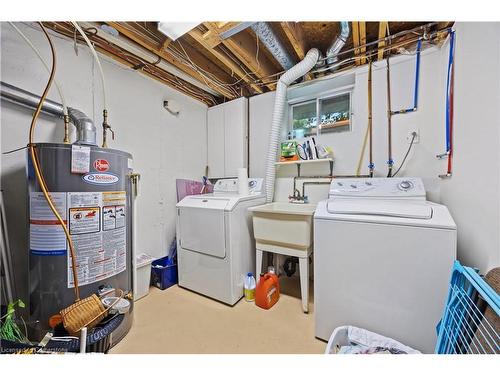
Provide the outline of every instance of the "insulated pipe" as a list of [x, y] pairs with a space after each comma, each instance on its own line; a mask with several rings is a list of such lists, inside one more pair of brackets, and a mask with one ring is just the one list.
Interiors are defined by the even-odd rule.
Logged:
[[[96, 138], [96, 129], [91, 119], [82, 112], [77, 109], [69, 107], [68, 110], [68, 114], [70, 122], [73, 123], [77, 131], [77, 141], [74, 143], [89, 145], [97, 145]], [[32, 110], [36, 108], [40, 100], [40, 96], [14, 86], [4, 82], [0, 82], [0, 97], [5, 100]], [[62, 104], [46, 99], [43, 104], [41, 112], [58, 117], [63, 118], [64, 112]]]
[[308, 51], [304, 59], [283, 74], [278, 81], [277, 85], [271, 129], [269, 138], [270, 140], [266, 162], [266, 202], [271, 203], [274, 197], [274, 188], [276, 167], [275, 169], [276, 156], [279, 142], [280, 132], [284, 117], [286, 100], [287, 88], [290, 84], [310, 71], [316, 64], [320, 55], [319, 50], [315, 48]]
[[252, 24], [251, 28], [255, 33], [260, 41], [264, 44], [269, 51], [282, 67], [283, 69], [287, 70], [293, 67], [294, 63], [292, 58], [268, 23], [264, 22], [258, 22], [253, 24]]

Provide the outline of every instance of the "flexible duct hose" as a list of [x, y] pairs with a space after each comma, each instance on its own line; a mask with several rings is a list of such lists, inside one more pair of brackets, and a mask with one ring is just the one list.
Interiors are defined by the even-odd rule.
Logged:
[[318, 49], [313, 48], [307, 52], [305, 58], [282, 75], [277, 84], [272, 123], [270, 134], [270, 140], [266, 162], [266, 173], [265, 177], [266, 181], [266, 202], [272, 202], [274, 195], [275, 172], [276, 170], [275, 165], [280, 135], [280, 131], [283, 121], [285, 110], [287, 88], [290, 84], [310, 71], [316, 64], [319, 58], [320, 54]]

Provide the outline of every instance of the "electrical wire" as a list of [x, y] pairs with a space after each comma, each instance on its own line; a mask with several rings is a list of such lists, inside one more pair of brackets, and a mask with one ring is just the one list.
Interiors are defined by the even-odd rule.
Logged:
[[392, 176], [393, 177], [395, 177], [404, 165], [407, 158], [411, 150], [414, 143], [415, 139], [417, 135], [415, 132], [413, 132], [411, 141], [407, 151], [401, 163], [401, 164], [396, 171]]
[[[34, 45], [31, 41], [14, 23], [9, 21], [9, 25], [16, 31], [37, 56], [44, 66], [49, 74], [51, 69], [48, 64], [42, 56], [40, 52]], [[63, 108], [63, 114], [68, 116], [68, 111], [65, 98], [63, 94], [62, 90], [57, 80], [54, 77], [54, 83], [57, 89]]]
[[76, 255], [70, 233], [65, 222], [58, 211], [53, 202], [46, 184], [36, 151], [36, 146], [34, 143], [34, 133], [37, 121], [44, 102], [47, 96], [54, 78], [56, 69], [56, 54], [54, 46], [51, 39], [42, 22], [38, 22], [49, 43], [52, 56], [52, 66], [49, 78], [45, 88], [35, 111], [32, 118], [29, 133], [29, 147], [35, 173], [38, 182], [46, 200], [52, 212], [53, 212], [64, 231], [69, 247], [71, 257], [72, 271], [74, 282], [75, 300], [80, 301], [78, 277], [76, 266]]
[[[133, 55], [124, 49], [111, 43], [98, 35], [93, 34], [88, 38], [99, 48], [106, 53], [118, 59], [115, 65], [121, 69], [128, 71], [134, 71], [130, 67], [134, 66], [144, 61], [146, 67], [142, 70], [147, 75], [177, 89], [182, 92], [195, 98], [209, 105], [214, 104], [219, 104], [213, 95], [196, 87], [190, 83], [181, 80], [176, 76], [162, 69], [152, 65], [148, 68], [150, 62], [138, 56]], [[47, 22], [46, 24], [53, 32], [50, 34], [59, 39], [66, 41], [69, 39], [73, 40], [74, 27], [69, 28], [70, 23], [53, 23]], [[22, 22], [26, 26], [39, 31], [32, 23]], [[87, 44], [79, 35], [76, 41]], [[125, 64], [127, 68], [120, 67]]]
[[96, 62], [97, 63], [100, 74], [102, 86], [103, 96], [103, 109], [107, 111], [107, 109], [106, 87], [104, 74], [100, 60], [91, 42], [84, 31], [82, 29], [78, 24], [78, 23], [74, 21], [70, 21], [82, 36], [87, 44]]
[[4, 155], [6, 155], [14, 153], [22, 150], [28, 148], [28, 146], [25, 146], [21, 147], [8, 151], [1, 153]]

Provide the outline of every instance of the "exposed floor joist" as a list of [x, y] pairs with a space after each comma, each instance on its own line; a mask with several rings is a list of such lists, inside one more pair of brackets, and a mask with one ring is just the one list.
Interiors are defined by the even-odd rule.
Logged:
[[354, 51], [355, 61], [355, 65], [360, 65], [360, 59], [356, 57], [358, 57], [360, 53], [360, 49], [358, 47], [360, 46], [359, 31], [359, 25], [357, 21], [353, 21], [352, 24], [352, 31], [353, 45], [355, 49]]
[[378, 39], [381, 40], [378, 44], [378, 51], [377, 58], [378, 60], [382, 60], [384, 55], [384, 49], [386, 44], [384, 40], [383, 42], [381, 39], [383, 39], [386, 35], [388, 24], [389, 23], [385, 21], [383, 22], [379, 22], [379, 24]]
[[[243, 33], [243, 32], [221, 41], [222, 44], [230, 49], [233, 54], [251, 71], [260, 79], [270, 76], [277, 72], [265, 56], [263, 51], [258, 56], [257, 51], [257, 45], [255, 41], [248, 33]], [[206, 22], [203, 24], [212, 34], [212, 38], [215, 33], [220, 39], [219, 32], [216, 25], [212, 22]], [[269, 89], [274, 90], [275, 84], [270, 82], [269, 84], [265, 84]], [[266, 47], [259, 46], [259, 50]]]
[[360, 52], [362, 57], [361, 58], [361, 64], [365, 64], [366, 62], [366, 46], [365, 48], [366, 42], [366, 23], [364, 22], [358, 22], [359, 28], [359, 40], [361, 47], [362, 45]]
[[167, 51], [163, 50], [159, 51], [158, 48], [155, 48], [138, 33], [117, 22], [106, 22], [123, 35], [137, 43], [151, 52], [154, 53], [179, 69], [201, 82], [206, 84], [221, 95], [230, 99], [234, 99], [235, 95], [231, 91], [226, 89], [223, 87], [216, 85], [211, 82], [206, 80], [200, 73], [180, 61]]
[[254, 80], [246, 73], [235, 63], [229, 58], [214, 48], [211, 43], [208, 43], [204, 37], [202, 32], [198, 29], [194, 29], [188, 33], [190, 36], [211, 54], [222, 64], [232, 71], [241, 79], [251, 86], [250, 87], [258, 93], [263, 93], [262, 88], [257, 85], [250, 83]]

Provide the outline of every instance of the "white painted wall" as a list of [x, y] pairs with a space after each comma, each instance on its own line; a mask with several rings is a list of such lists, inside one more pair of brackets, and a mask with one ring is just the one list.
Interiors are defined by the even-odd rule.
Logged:
[[[436, 155], [445, 151], [445, 92], [448, 44], [439, 49], [434, 47], [424, 50], [421, 60], [419, 107], [417, 112], [393, 116], [393, 157], [397, 169], [407, 149], [407, 133], [417, 127], [421, 141], [414, 146], [399, 176], [418, 176], [423, 178], [428, 194], [428, 199], [448, 205], [458, 225], [459, 242], [458, 253], [461, 260], [484, 271], [500, 264], [499, 210], [500, 206], [499, 171], [499, 103], [500, 24], [476, 23], [458, 23], [456, 27], [455, 116], [455, 142], [454, 177], [447, 181], [437, 177], [446, 171], [447, 160], [437, 160]], [[318, 137], [320, 143], [331, 146], [335, 155], [334, 174], [354, 174], [356, 169], [367, 121], [367, 67], [362, 67], [347, 73], [340, 73], [333, 78], [288, 88], [288, 99], [345, 86], [345, 74], [355, 74], [352, 132], [332, 133]], [[265, 156], [268, 145], [267, 140], [271, 124], [274, 99], [274, 92], [251, 97], [249, 104], [250, 122], [250, 176], [261, 177], [265, 174]], [[373, 135], [375, 176], [387, 175], [387, 106], [385, 61], [374, 63], [373, 72]], [[415, 56], [402, 56], [391, 59], [392, 110], [407, 108], [412, 105], [415, 68]], [[293, 165], [279, 168], [276, 183], [275, 200], [285, 201], [292, 192], [293, 178], [297, 170]], [[328, 184], [305, 188], [312, 203], [327, 198]], [[327, 164], [302, 168], [302, 175], [328, 174]], [[366, 152], [362, 172], [367, 174], [368, 156]], [[481, 193], [474, 193], [480, 185]]]
[[[102, 57], [107, 86], [109, 121], [116, 134], [116, 139], [107, 141], [110, 147], [130, 152], [134, 158], [134, 168], [141, 176], [137, 206], [137, 221], [138, 252], [144, 251], [155, 257], [164, 256], [175, 234], [175, 207], [176, 199], [175, 178], [202, 178], [206, 164], [206, 122], [207, 106], [179, 92], [116, 63], [106, 57]], [[92, 118], [98, 129], [98, 143], [101, 144], [102, 94], [98, 73], [87, 47], [79, 45], [77, 57], [71, 41], [53, 36], [58, 57], [57, 78], [64, 91], [68, 104], [83, 111]], [[5, 197], [12, 249], [17, 254], [14, 260], [18, 284], [26, 280], [26, 274], [17, 270], [27, 270], [26, 256], [27, 252], [25, 231], [26, 215], [25, 152], [21, 151], [10, 155], [2, 155], [1, 184]], [[1, 23], [1, 80], [41, 95], [48, 75], [33, 53], [7, 23]], [[1, 150], [5, 151], [26, 145], [32, 112], [2, 101], [1, 122]], [[61, 142], [63, 137], [63, 122], [42, 114], [38, 123], [35, 139], [41, 142]], [[21, 24], [20, 27], [49, 60], [49, 46], [40, 31]], [[175, 100], [180, 104], [181, 112], [176, 118], [163, 109], [163, 99]], [[49, 99], [60, 101], [55, 88], [50, 91]]]
[[450, 208], [458, 227], [458, 247], [459, 255], [464, 262], [478, 267], [484, 271], [500, 264], [500, 120], [500, 23], [457, 23], [456, 29], [455, 103], [454, 144], [455, 149], [453, 178], [441, 182], [441, 201]]

